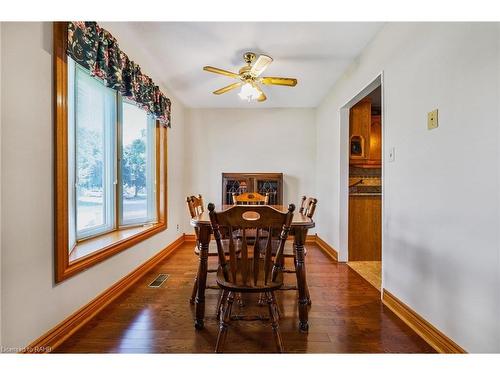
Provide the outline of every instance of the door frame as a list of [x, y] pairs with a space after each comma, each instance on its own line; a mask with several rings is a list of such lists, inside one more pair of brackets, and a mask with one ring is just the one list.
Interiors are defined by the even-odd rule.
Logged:
[[349, 201], [349, 125], [349, 109], [372, 91], [379, 86], [381, 87], [381, 113], [382, 135], [382, 215], [382, 231], [381, 235], [382, 241], [381, 255], [382, 259], [382, 291], [384, 285], [383, 270], [384, 248], [384, 234], [386, 225], [385, 212], [385, 187], [386, 183], [385, 176], [386, 125], [385, 120], [386, 111], [384, 89], [384, 72], [381, 71], [361, 89], [339, 109], [340, 125], [340, 166], [339, 170], [340, 174], [339, 185], [339, 248], [338, 259], [342, 262], [347, 262], [348, 258], [349, 212], [348, 213]]

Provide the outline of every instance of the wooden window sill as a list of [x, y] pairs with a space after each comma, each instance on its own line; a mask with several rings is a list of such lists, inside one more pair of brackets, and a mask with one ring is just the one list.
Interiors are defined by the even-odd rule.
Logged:
[[160, 223], [142, 226], [121, 229], [78, 243], [69, 254], [69, 264], [64, 273], [57, 281], [61, 281], [70, 277], [77, 273], [82, 271], [130, 247], [135, 245], [167, 228], [166, 223], [160, 221]]

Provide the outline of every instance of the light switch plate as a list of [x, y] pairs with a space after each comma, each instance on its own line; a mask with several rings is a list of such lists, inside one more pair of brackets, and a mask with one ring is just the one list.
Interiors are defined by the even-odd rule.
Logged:
[[438, 127], [438, 109], [436, 109], [428, 113], [428, 120], [427, 125], [429, 131]]

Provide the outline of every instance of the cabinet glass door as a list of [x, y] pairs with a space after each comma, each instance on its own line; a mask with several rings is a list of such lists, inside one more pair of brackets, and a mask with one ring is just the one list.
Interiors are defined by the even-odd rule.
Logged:
[[262, 195], [269, 193], [269, 205], [275, 205], [280, 204], [279, 199], [279, 181], [270, 179], [262, 180], [258, 179], [257, 182], [257, 192]]
[[225, 180], [225, 184], [224, 197], [225, 199], [223, 203], [226, 204], [233, 204], [232, 194], [234, 193], [239, 194], [251, 191], [248, 180], [244, 179], [229, 178]]

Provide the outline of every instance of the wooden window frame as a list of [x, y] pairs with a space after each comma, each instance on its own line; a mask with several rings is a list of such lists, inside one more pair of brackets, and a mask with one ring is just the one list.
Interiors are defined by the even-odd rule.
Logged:
[[58, 283], [85, 270], [126, 249], [168, 228], [167, 227], [167, 129], [156, 122], [156, 169], [157, 187], [156, 192], [157, 222], [132, 231], [130, 227], [124, 228], [118, 228], [109, 233], [100, 235], [88, 240], [79, 242], [76, 246], [83, 244], [87, 247], [87, 255], [82, 256], [70, 262], [70, 252], [75, 250], [70, 248], [69, 239], [69, 228], [68, 179], [68, 71], [66, 50], [68, 22], [53, 22], [53, 31], [54, 117], [54, 212], [54, 236], [55, 282]]

